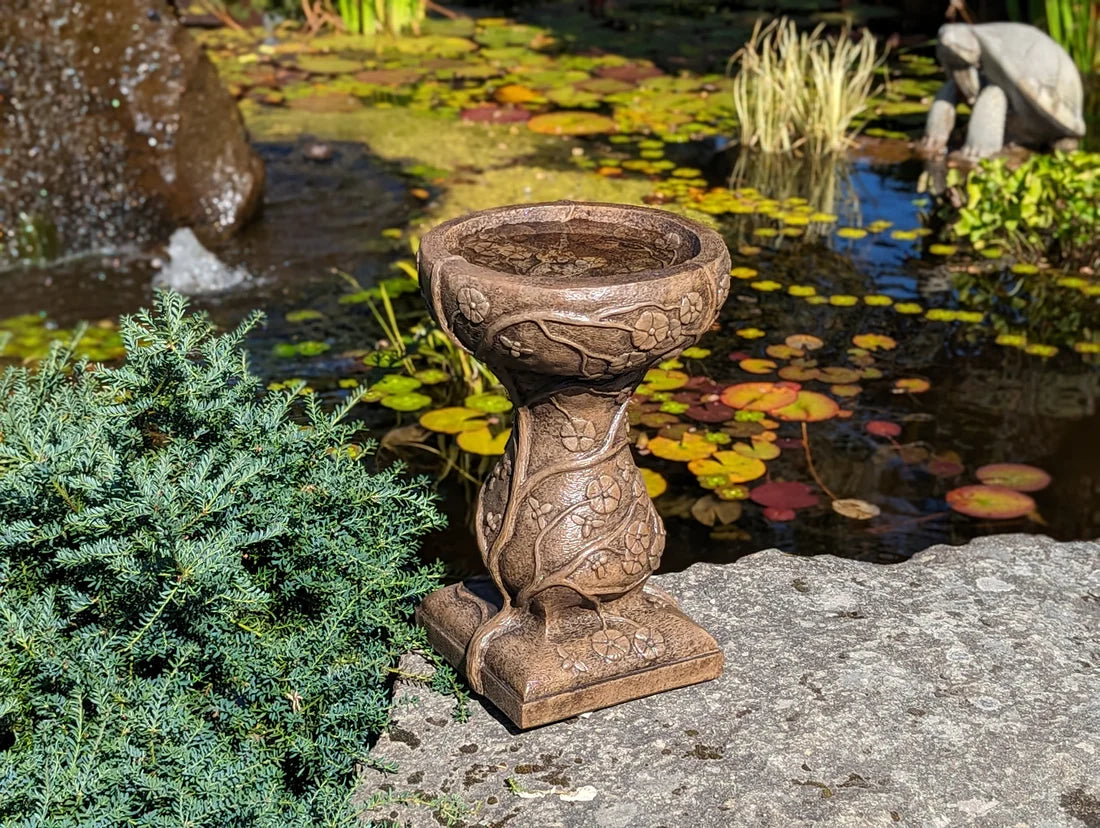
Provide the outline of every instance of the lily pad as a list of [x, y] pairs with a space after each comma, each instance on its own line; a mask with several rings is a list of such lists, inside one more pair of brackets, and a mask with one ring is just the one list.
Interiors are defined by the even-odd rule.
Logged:
[[879, 515], [881, 511], [878, 506], [861, 499], [839, 499], [832, 502], [833, 511], [843, 516], [858, 520], [868, 520]]
[[639, 468], [647, 493], [651, 499], [657, 498], [667, 490], [668, 486], [667, 480], [664, 476], [657, 472], [647, 468]]
[[774, 372], [777, 366], [775, 362], [771, 360], [755, 358], [750, 358], [739, 361], [739, 366], [744, 372], [755, 374], [765, 374]]
[[893, 386], [894, 393], [923, 393], [930, 389], [931, 385], [927, 380], [920, 378], [902, 378], [894, 381]]
[[745, 455], [735, 451], [717, 451], [710, 457], [691, 461], [688, 465], [689, 470], [698, 477], [716, 475], [725, 475], [727, 482], [733, 484], [748, 482], [762, 477], [766, 472], [766, 466], [763, 461], [755, 457]]
[[1002, 486], [980, 485], [969, 485], [952, 490], [946, 493], [947, 504], [954, 510], [972, 517], [988, 519], [1013, 519], [1029, 514], [1035, 510], [1034, 500], [1026, 494]]
[[543, 134], [577, 136], [609, 133], [616, 131], [616, 125], [613, 120], [605, 116], [590, 112], [564, 110], [556, 112], [539, 115], [529, 120], [527, 124], [532, 131]]
[[751, 411], [768, 412], [794, 403], [798, 395], [798, 388], [789, 385], [766, 382], [740, 383], [729, 387], [721, 393], [721, 402], [731, 408]]
[[667, 437], [659, 436], [649, 441], [647, 448], [653, 455], [662, 459], [679, 462], [686, 462], [707, 457], [713, 454], [718, 450], [718, 446], [706, 440], [704, 436], [693, 432], [687, 432], [678, 440]]
[[897, 437], [901, 434], [902, 430], [901, 426], [893, 422], [881, 420], [871, 420], [865, 426], [865, 430], [869, 433], [876, 436], [891, 438]]
[[818, 505], [819, 501], [818, 497], [807, 484], [796, 481], [771, 481], [754, 488], [750, 493], [750, 499], [762, 506], [783, 509], [789, 509], [793, 510], [812, 507]]
[[822, 348], [825, 343], [820, 338], [809, 334], [794, 334], [786, 337], [785, 344], [789, 347], [801, 350], [816, 350]]
[[835, 401], [826, 395], [810, 391], [799, 391], [794, 402], [784, 407], [772, 410], [771, 414], [781, 420], [804, 422], [816, 422], [830, 419], [836, 416], [840, 407]]
[[506, 429], [494, 437], [487, 426], [483, 427], [459, 433], [457, 439], [458, 444], [463, 450], [473, 454], [489, 456], [503, 454], [512, 429]]
[[1024, 464], [1001, 463], [986, 465], [978, 468], [975, 475], [982, 483], [993, 486], [999, 486], [1021, 492], [1032, 492], [1041, 490], [1047, 487], [1051, 481], [1051, 475], [1039, 468]]
[[392, 394], [385, 396], [380, 400], [380, 404], [393, 410], [404, 412], [409, 412], [418, 410], [424, 408], [432, 403], [432, 399], [426, 395], [416, 392], [405, 392], [407, 393]]
[[483, 393], [469, 396], [465, 400], [465, 404], [468, 408], [487, 413], [503, 413], [511, 410], [512, 404], [508, 398], [502, 395], [494, 393]]
[[708, 494], [697, 499], [691, 508], [691, 514], [696, 520], [705, 525], [712, 527], [716, 524], [725, 525], [736, 521], [741, 515], [743, 509], [740, 502], [736, 500], [724, 500], [717, 498], [713, 495]]
[[865, 349], [869, 351], [886, 350], [892, 350], [897, 347], [897, 342], [893, 338], [882, 334], [868, 333], [866, 334], [860, 334], [852, 337], [852, 341], [857, 347]]
[[387, 396], [404, 394], [412, 392], [421, 387], [422, 384], [420, 380], [400, 374], [389, 374], [370, 387], [364, 396], [364, 400], [368, 402], [378, 401]]
[[425, 412], [419, 419], [420, 425], [431, 431], [450, 434], [455, 434], [484, 427], [486, 423], [482, 418], [482, 412], [473, 409], [462, 407], [447, 407]]

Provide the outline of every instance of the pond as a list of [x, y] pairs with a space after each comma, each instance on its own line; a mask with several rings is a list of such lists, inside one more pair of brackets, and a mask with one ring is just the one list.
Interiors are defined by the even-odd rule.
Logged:
[[[250, 342], [254, 367], [277, 389], [298, 378], [331, 403], [394, 372], [378, 367], [395, 343], [386, 321], [408, 335], [409, 353], [426, 344], [422, 303], [409, 276], [414, 238], [437, 221], [490, 204], [570, 198], [650, 203], [710, 221], [723, 233], [733, 257], [733, 290], [715, 328], [693, 350], [651, 372], [633, 404], [636, 451], [670, 535], [662, 568], [676, 570], [698, 560], [725, 562], [765, 547], [894, 563], [934, 543], [958, 543], [991, 532], [1042, 532], [1060, 539], [1100, 538], [1100, 375], [1089, 335], [1100, 328], [1096, 280], [949, 245], [925, 187], [926, 175], [902, 138], [924, 120], [919, 100], [940, 82], [926, 54], [899, 61], [899, 82], [857, 148], [846, 159], [779, 161], [738, 154], [727, 144], [731, 126], [720, 75], [664, 72], [632, 54], [629, 61], [613, 52], [544, 55], [531, 47], [539, 32], [495, 25], [477, 28], [476, 50], [466, 50], [464, 28], [432, 35], [448, 55], [429, 61], [407, 45], [384, 60], [344, 44], [285, 50], [281, 63], [250, 41], [211, 35], [210, 48], [226, 80], [239, 86], [245, 113], [269, 170], [264, 213], [244, 234], [216, 250], [221, 259], [252, 274], [241, 286], [194, 301], [225, 326], [259, 306], [270, 321]], [[93, 356], [113, 356], [112, 319], [149, 303], [157, 254], [124, 251], [4, 272], [2, 327], [15, 332], [8, 356], [31, 356], [57, 331], [90, 319]], [[404, 457], [416, 470], [437, 474], [440, 453], [458, 458], [439, 485], [452, 527], [425, 548], [427, 557], [444, 557], [458, 576], [481, 569], [467, 521], [474, 484], [493, 460], [457, 450], [455, 436], [415, 429], [425, 409], [470, 404], [462, 387], [422, 377], [402, 392], [430, 403], [378, 405], [386, 386], [355, 410], [384, 443], [382, 458]], [[601, 127], [590, 136], [546, 135], [514, 110], [540, 82], [560, 91], [543, 118], [572, 112], [563, 132], [587, 132], [586, 119], [611, 119], [617, 133]], [[509, 416], [486, 377], [475, 416], [497, 442]], [[1007, 501], [988, 502], [966, 487], [983, 481], [1008, 484]], [[782, 396], [783, 405], [753, 406], [744, 394]], [[256, 64], [273, 78], [261, 85], [247, 74]]]

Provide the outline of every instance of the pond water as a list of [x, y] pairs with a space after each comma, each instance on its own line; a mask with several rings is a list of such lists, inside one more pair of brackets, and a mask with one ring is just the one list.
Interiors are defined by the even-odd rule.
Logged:
[[[676, 570], [699, 560], [724, 562], [772, 545], [799, 554], [833, 554], [887, 563], [901, 560], [934, 543], [959, 543], [989, 532], [1043, 532], [1060, 539], [1100, 538], [1100, 374], [1093, 356], [1072, 351], [1081, 334], [1100, 327], [1093, 283], [1013, 269], [1011, 260], [937, 250], [938, 223], [921, 185], [924, 169], [900, 140], [866, 139], [848, 160], [778, 162], [735, 154], [720, 135], [663, 144], [641, 133], [532, 143], [522, 125], [452, 130], [444, 140], [421, 129], [393, 137], [385, 120], [363, 121], [363, 114], [268, 109], [247, 111], [269, 170], [264, 213], [244, 234], [216, 250], [223, 260], [252, 274], [241, 287], [193, 301], [227, 327], [258, 306], [270, 322], [249, 341], [254, 368], [275, 385], [299, 378], [331, 403], [383, 375], [363, 357], [391, 337], [375, 315], [384, 305], [373, 285], [388, 284], [393, 323], [423, 343], [423, 306], [404, 270], [410, 266], [409, 227], [421, 228], [480, 204], [469, 195], [492, 184], [497, 203], [574, 196], [651, 203], [711, 216], [732, 250], [734, 286], [716, 327], [686, 356], [657, 370], [636, 399], [634, 417], [638, 464], [649, 470], [669, 534], [663, 569]], [[121, 252], [0, 273], [0, 327], [16, 331], [14, 354], [31, 355], [56, 327], [112, 318], [150, 304], [157, 252]], [[949, 508], [948, 493], [978, 481], [979, 468], [1002, 463], [1031, 465], [1051, 474], [1050, 484], [1030, 492], [1035, 507], [1009, 519], [980, 519]], [[426, 546], [426, 557], [444, 556], [457, 576], [481, 569], [468, 524], [472, 484], [453, 471], [439, 486], [452, 526]], [[751, 382], [795, 383], [810, 394], [781, 422], [725, 406], [727, 388]], [[440, 470], [435, 455], [401, 444], [389, 429], [414, 425], [418, 416], [365, 403], [356, 408], [365, 425], [386, 441], [383, 460], [399, 455], [427, 474]], [[361, 84], [409, 72], [415, 84], [428, 65], [381, 66], [359, 75]], [[831, 500], [866, 502], [879, 512], [868, 521], [831, 509]], [[437, 171], [422, 160], [462, 145], [467, 155]], [[691, 84], [684, 77], [667, 80], [655, 95], [683, 98]], [[630, 84], [646, 74], [635, 67], [600, 79]], [[1005, 344], [1022, 335], [1052, 350], [1029, 352]], [[478, 458], [462, 468], [475, 477], [488, 471], [492, 458]], [[426, 447], [442, 450], [451, 438], [429, 436]], [[745, 497], [766, 483], [773, 497]], [[488, 413], [495, 435], [505, 412]], [[699, 439], [710, 446], [687, 462]], [[327, 138], [302, 137], [304, 124]], [[109, 356], [109, 324], [100, 335]]]

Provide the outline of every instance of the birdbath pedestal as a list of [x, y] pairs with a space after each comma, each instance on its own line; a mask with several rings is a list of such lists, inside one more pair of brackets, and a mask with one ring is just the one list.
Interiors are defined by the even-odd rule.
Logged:
[[659, 564], [666, 533], [631, 454], [626, 403], [649, 368], [694, 344], [713, 322], [728, 293], [730, 259], [721, 237], [702, 225], [660, 210], [619, 205], [560, 202], [499, 208], [465, 216], [436, 227], [422, 239], [418, 259], [421, 290], [437, 322], [449, 336], [491, 367], [507, 388], [515, 407], [513, 430], [504, 454], [479, 492], [475, 525], [478, 544], [489, 575], [437, 590], [425, 599], [416, 613], [433, 646], [519, 727], [531, 727], [657, 692], [715, 678], [721, 671], [723, 655], [712, 637], [680, 611], [673, 597], [646, 581]]

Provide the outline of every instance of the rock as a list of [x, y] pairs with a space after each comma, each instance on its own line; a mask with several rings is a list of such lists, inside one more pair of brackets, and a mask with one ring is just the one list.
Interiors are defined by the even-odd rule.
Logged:
[[[717, 637], [727, 659], [724, 674], [716, 681], [654, 696], [527, 732], [513, 731], [496, 712], [472, 701], [468, 724], [453, 722], [451, 701], [411, 682], [399, 682], [393, 726], [372, 751], [375, 760], [396, 762], [397, 773], [365, 772], [361, 794], [379, 800], [415, 793], [420, 800], [449, 795], [478, 810], [459, 819], [463, 825], [643, 827], [650, 826], [1081, 826], [1100, 822], [1100, 544], [1017, 535], [983, 538], [963, 547], [936, 546], [901, 564], [884, 566], [822, 556], [805, 559], [769, 549], [724, 566], [701, 564], [656, 580], [680, 599], [683, 609]], [[368, 816], [418, 826], [440, 825], [430, 808], [381, 803]], [[422, 674], [427, 667], [410, 656], [401, 669]]]
[[6, 231], [6, 248], [0, 256], [19, 257], [21, 214], [52, 226], [56, 233], [58, 253], [105, 249], [166, 237], [174, 226], [192, 226], [204, 239], [233, 232], [254, 213], [262, 197], [264, 167], [249, 145], [241, 117], [211, 63], [178, 22], [168, 0], [104, 0], [76, 3], [66, 0], [7, 0], [0, 22], [0, 232]]
[[169, 259], [153, 277], [153, 286], [165, 288], [189, 295], [218, 292], [239, 284], [248, 278], [248, 272], [242, 268], [231, 268], [203, 246], [189, 228], [180, 228], [172, 233], [167, 252]]

